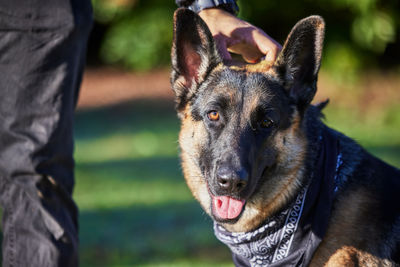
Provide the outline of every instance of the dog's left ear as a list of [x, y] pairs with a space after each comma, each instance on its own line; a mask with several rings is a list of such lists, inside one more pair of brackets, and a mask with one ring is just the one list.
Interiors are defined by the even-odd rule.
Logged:
[[174, 12], [174, 34], [171, 55], [172, 65], [171, 84], [176, 95], [177, 107], [178, 111], [184, 107], [186, 100], [190, 99], [192, 95], [196, 92], [198, 85], [203, 82], [206, 77], [215, 66], [222, 62], [222, 60], [216, 48], [212, 35], [204, 21], [195, 13], [188, 9], [180, 8]]
[[273, 66], [280, 77], [284, 82], [284, 88], [288, 91], [291, 98], [295, 101], [299, 108], [304, 110], [311, 102], [316, 92], [316, 86], [318, 73], [320, 66], [323, 43], [325, 24], [323, 19], [318, 16], [310, 16], [298, 22], [291, 31], [286, 41], [282, 50]]

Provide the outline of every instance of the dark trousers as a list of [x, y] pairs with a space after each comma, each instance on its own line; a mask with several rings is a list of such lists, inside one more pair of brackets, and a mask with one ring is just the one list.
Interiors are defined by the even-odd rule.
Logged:
[[0, 0], [0, 202], [3, 208], [2, 230], [3, 234], [3, 266], [78, 266], [78, 210], [71, 197], [74, 184], [73, 169], [73, 115], [84, 66], [87, 41], [92, 21], [92, 12], [89, 0]]

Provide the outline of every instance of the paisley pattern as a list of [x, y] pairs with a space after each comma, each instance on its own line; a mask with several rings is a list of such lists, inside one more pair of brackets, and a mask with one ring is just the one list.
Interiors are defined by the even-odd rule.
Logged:
[[252, 267], [253, 266], [266, 266], [277, 261], [284, 259], [289, 253], [295, 232], [301, 216], [305, 200], [308, 187], [305, 187], [300, 193], [293, 204], [287, 209], [269, 219], [259, 228], [251, 232], [244, 232], [236, 233], [227, 231], [226, 229], [214, 222], [214, 231], [217, 238], [222, 242], [229, 246], [229, 247], [233, 253], [248, 259]]

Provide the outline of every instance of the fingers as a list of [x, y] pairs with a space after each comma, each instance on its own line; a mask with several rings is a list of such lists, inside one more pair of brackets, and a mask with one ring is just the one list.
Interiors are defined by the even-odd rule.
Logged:
[[234, 30], [231, 35], [226, 41], [228, 44], [228, 50], [233, 53], [240, 54], [246, 62], [251, 63], [257, 63], [263, 56], [269, 62], [273, 63], [278, 55], [281, 49], [281, 45], [258, 28], [250, 24], [246, 23], [246, 27], [241, 27]]
[[218, 8], [203, 9], [199, 14], [201, 18], [205, 21], [216, 41], [217, 47], [221, 55], [224, 60], [231, 60], [231, 56], [228, 51], [241, 55], [248, 63], [256, 63], [264, 56], [267, 61], [274, 62], [281, 48], [280, 44], [278, 43], [261, 30], [247, 22], [242, 20], [223, 10]]
[[265, 60], [269, 61], [270, 62], [274, 62], [276, 59], [282, 47], [281, 45], [262, 31], [258, 29], [253, 33], [253, 35], [254, 43], [262, 54], [265, 55]]
[[259, 31], [258, 29], [246, 29], [247, 33], [243, 31], [238, 32], [238, 33], [242, 39], [240, 43], [237, 43], [232, 45], [228, 45], [228, 50], [233, 53], [241, 55], [246, 62], [251, 63], [255, 63], [259, 61], [263, 56], [269, 62], [274, 62], [280, 51], [282, 46], [274, 40], [264, 33]]
[[215, 35], [214, 38], [215, 39], [217, 48], [223, 60], [228, 60], [228, 61], [232, 59], [230, 54], [228, 50], [227, 43], [224, 36], [220, 35]]
[[230, 45], [227, 50], [232, 53], [239, 54], [241, 55], [246, 62], [250, 63], [254, 63], [258, 62], [260, 58], [264, 56], [264, 54], [260, 52], [260, 50], [253, 45], [248, 45], [248, 43], [242, 42], [243, 43], [238, 43], [234, 45]]

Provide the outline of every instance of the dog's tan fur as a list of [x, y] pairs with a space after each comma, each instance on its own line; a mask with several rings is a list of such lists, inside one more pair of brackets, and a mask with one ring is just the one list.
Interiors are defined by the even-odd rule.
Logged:
[[202, 206], [204, 210], [207, 210], [210, 205], [210, 199], [207, 187], [206, 182], [201, 173], [199, 166], [196, 164], [194, 159], [199, 156], [199, 148], [206, 139], [205, 137], [207, 133], [205, 132], [204, 125], [200, 122], [193, 121], [191, 117], [190, 108], [187, 106], [184, 111], [184, 119], [182, 120], [179, 138], [181, 149], [181, 156], [183, 173], [187, 184], [194, 196]]

